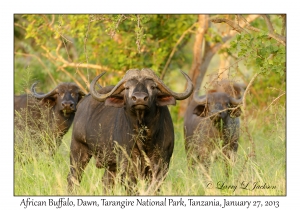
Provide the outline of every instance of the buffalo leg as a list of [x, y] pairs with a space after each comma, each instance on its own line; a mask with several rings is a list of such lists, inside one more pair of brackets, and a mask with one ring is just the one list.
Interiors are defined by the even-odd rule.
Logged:
[[81, 183], [82, 174], [85, 168], [89, 162], [91, 158], [92, 155], [89, 154], [87, 145], [84, 144], [77, 141], [73, 141], [71, 142], [70, 161], [70, 171], [67, 178], [69, 191], [73, 191], [74, 189], [74, 184], [79, 185], [80, 181]]

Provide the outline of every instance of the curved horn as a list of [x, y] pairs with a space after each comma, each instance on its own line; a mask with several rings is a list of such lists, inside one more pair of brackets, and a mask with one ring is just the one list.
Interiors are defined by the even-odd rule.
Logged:
[[235, 89], [239, 89], [240, 90], [237, 95], [240, 96], [241, 96], [241, 97], [237, 99], [233, 97], [230, 97], [230, 103], [233, 105], [238, 105], [243, 103], [244, 87], [246, 85], [239, 83], [234, 83], [233, 86]]
[[195, 91], [193, 95], [193, 98], [196, 103], [201, 104], [205, 104], [207, 101], [207, 96], [205, 95], [199, 97], [197, 94], [197, 91]]
[[55, 88], [51, 91], [45, 94], [40, 94], [36, 93], [35, 88], [35, 87], [38, 83], [39, 82], [35, 82], [31, 87], [31, 92], [34, 97], [38, 99], [43, 99], [43, 98], [51, 96], [57, 93], [57, 89]]
[[181, 93], [176, 93], [171, 90], [164, 84], [162, 80], [161, 80], [157, 77], [154, 78], [154, 79], [157, 83], [159, 89], [163, 92], [171, 95], [177, 100], [182, 100], [188, 98], [191, 94], [193, 90], [193, 85], [191, 80], [187, 74], [186, 74], [181, 70], [180, 70], [181, 72], [185, 77], [188, 83], [185, 92]]
[[230, 98], [230, 103], [233, 105], [237, 105], [242, 104], [243, 100], [243, 95], [242, 97], [238, 99], [231, 97]]
[[245, 90], [247, 86], [245, 83], [234, 83], [233, 86], [236, 87], [240, 88], [241, 90]]
[[101, 102], [105, 101], [106, 99], [107, 98], [113, 94], [114, 92], [119, 93], [126, 88], [123, 87], [124, 82], [125, 84], [124, 78], [121, 80], [119, 82], [109, 93], [103, 94], [98, 93], [95, 89], [96, 82], [107, 72], [104, 72], [94, 78], [90, 85], [90, 92], [94, 99], [95, 99]]

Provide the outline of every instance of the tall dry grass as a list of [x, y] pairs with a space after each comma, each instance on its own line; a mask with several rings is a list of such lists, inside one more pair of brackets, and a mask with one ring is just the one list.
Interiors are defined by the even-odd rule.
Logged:
[[[160, 188], [159, 192], [155, 192], [145, 180], [138, 180], [135, 190], [140, 195], [286, 195], [286, 131], [285, 106], [277, 104], [270, 107], [267, 111], [259, 110], [255, 110], [250, 113], [246, 111], [241, 118], [241, 132], [236, 162], [232, 165], [229, 177], [226, 176], [224, 164], [225, 159], [221, 157], [216, 159], [211, 166], [210, 174], [203, 176], [203, 168], [195, 166], [193, 170], [188, 169], [184, 146], [183, 131], [183, 123], [182, 119], [174, 119], [175, 133], [175, 145], [168, 172], [163, 182], [159, 184]], [[20, 145], [15, 145], [14, 180], [14, 195], [69, 195], [67, 184], [67, 177], [69, 170], [69, 159], [70, 143], [72, 127], [64, 137], [62, 143], [55, 154], [52, 157], [46, 149], [47, 140], [40, 138], [40, 142], [44, 142], [45, 145], [41, 146], [35, 143], [37, 137], [32, 135], [28, 135], [25, 130], [21, 130], [15, 126], [14, 134], [16, 139], [20, 135], [24, 142]], [[76, 187], [76, 192], [71, 195], [103, 195], [102, 178], [105, 169], [99, 169], [95, 167], [96, 161], [92, 158], [85, 171], [80, 186]], [[116, 184], [109, 193], [111, 195], [128, 195], [124, 186], [120, 184], [121, 180], [120, 174], [116, 175]], [[46, 134], [47, 138], [51, 139], [51, 135]], [[254, 188], [259, 185], [261, 189]], [[31, 160], [26, 162], [21, 160]]]

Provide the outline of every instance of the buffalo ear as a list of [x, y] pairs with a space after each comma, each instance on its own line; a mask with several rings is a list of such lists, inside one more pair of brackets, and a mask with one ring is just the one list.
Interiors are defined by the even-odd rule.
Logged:
[[230, 110], [230, 117], [235, 118], [240, 116], [242, 112], [241, 108], [240, 107], [236, 108], [238, 109]]
[[207, 91], [208, 95], [210, 93], [214, 93], [218, 91], [215, 89], [211, 89]]
[[105, 100], [105, 106], [111, 106], [119, 108], [123, 107], [125, 103], [124, 102], [124, 96], [121, 94], [116, 94], [118, 95], [114, 95], [109, 97]]
[[84, 92], [80, 91], [78, 94], [78, 102], [82, 99], [83, 99], [86, 94]]
[[174, 97], [170, 95], [167, 95], [159, 93], [157, 96], [156, 101], [156, 105], [159, 106], [175, 105], [176, 105], [176, 101]]
[[197, 105], [193, 111], [193, 114], [196, 114], [198, 116], [205, 117], [206, 115], [206, 110], [205, 105]]
[[42, 105], [46, 105], [52, 107], [56, 105], [57, 94], [56, 96], [56, 94], [52, 96], [51, 96], [41, 99], [39, 103]]

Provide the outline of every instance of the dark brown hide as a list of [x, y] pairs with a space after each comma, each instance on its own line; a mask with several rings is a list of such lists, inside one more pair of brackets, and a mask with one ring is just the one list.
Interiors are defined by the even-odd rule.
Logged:
[[[138, 177], [146, 179], [151, 182], [158, 182], [165, 177], [173, 150], [174, 144], [174, 132], [172, 120], [167, 105], [175, 104], [176, 100], [182, 100], [188, 97], [192, 92], [193, 88], [190, 79], [184, 74], [189, 84], [187, 90], [183, 93], [175, 93], [169, 90], [150, 69], [135, 70], [128, 70], [122, 80], [115, 86], [105, 87], [99, 91], [93, 90], [97, 81], [103, 74], [96, 77], [90, 85], [90, 94], [80, 104], [74, 120], [74, 125], [71, 144], [70, 171], [68, 176], [69, 190], [73, 189], [73, 183], [79, 184], [81, 180], [82, 174], [91, 157], [94, 156], [96, 160], [96, 166], [100, 168], [105, 168], [105, 172], [103, 178], [103, 183], [104, 189], [108, 189], [113, 185], [116, 173], [120, 172], [124, 184], [126, 176], [130, 180], [127, 187], [133, 187], [136, 182]], [[130, 189], [130, 193], [136, 193]]]
[[[15, 124], [16, 128], [25, 131], [25, 127], [30, 130], [30, 134], [33, 139], [36, 138], [45, 132], [50, 136], [54, 137], [56, 142], [48, 143], [51, 151], [54, 146], [58, 148], [61, 143], [61, 139], [70, 127], [73, 121], [76, 110], [77, 103], [83, 98], [84, 94], [76, 84], [72, 83], [62, 83], [48, 93], [44, 94], [40, 94], [36, 93], [34, 88], [37, 83], [34, 83], [31, 88], [32, 94], [27, 94], [16, 96], [14, 96]], [[15, 143], [22, 144], [22, 139], [15, 139]]]
[[241, 113], [241, 108], [236, 106], [242, 103], [243, 87], [242, 85], [235, 83], [232, 84], [227, 81], [222, 81], [216, 85], [214, 90], [209, 90], [207, 94], [199, 97], [195, 96], [188, 106], [184, 119], [185, 148], [189, 162], [193, 164], [197, 162], [204, 165], [208, 171], [215, 149], [221, 145], [221, 149], [226, 157], [232, 160], [233, 154], [237, 152], [238, 145], [240, 122], [239, 117]]

